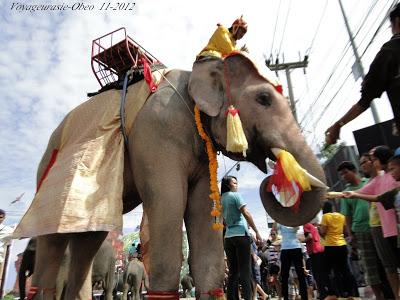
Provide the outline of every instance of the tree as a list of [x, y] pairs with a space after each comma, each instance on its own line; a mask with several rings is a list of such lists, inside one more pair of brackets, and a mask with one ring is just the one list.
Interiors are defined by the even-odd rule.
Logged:
[[343, 142], [341, 143], [339, 145], [339, 143], [331, 145], [324, 143], [321, 145], [319, 147], [320, 154], [318, 156], [319, 158], [324, 160], [328, 160], [334, 156], [339, 150], [341, 148], [347, 145]]

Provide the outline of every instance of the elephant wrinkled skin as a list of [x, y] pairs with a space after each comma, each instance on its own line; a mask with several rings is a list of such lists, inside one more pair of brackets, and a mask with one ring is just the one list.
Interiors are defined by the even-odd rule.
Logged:
[[[178, 292], [181, 261], [182, 229], [183, 220], [187, 229], [190, 252], [190, 268], [196, 287], [196, 298], [210, 298], [207, 292], [223, 286], [224, 268], [222, 234], [211, 229], [213, 220], [210, 214], [208, 161], [204, 143], [197, 132], [193, 112], [196, 103], [202, 113], [202, 121], [213, 142], [215, 148], [234, 160], [246, 160], [257, 166], [261, 171], [266, 172], [266, 157], [275, 158], [270, 148], [279, 148], [289, 151], [310, 174], [324, 181], [323, 171], [311, 150], [307, 145], [292, 114], [287, 101], [265, 78], [260, 75], [250, 60], [243, 55], [233, 55], [224, 60], [214, 59], [194, 63], [192, 72], [173, 70], [167, 74], [168, 82], [163, 80], [157, 91], [151, 95], [137, 116], [129, 136], [128, 154], [130, 163], [125, 165], [124, 208], [131, 208], [143, 202], [144, 216], [142, 229], [149, 239], [145, 241], [145, 262], [149, 277], [149, 290], [155, 292]], [[106, 234], [101, 232], [80, 233], [42, 236], [42, 251], [53, 250], [55, 264], [42, 270], [42, 277], [37, 284], [43, 284], [52, 278], [51, 272], [57, 268], [58, 252], [68, 242], [75, 246], [77, 265], [70, 267], [79, 269], [75, 287], [69, 292], [69, 299], [87, 298], [85, 277], [92, 259]], [[307, 223], [320, 209], [322, 190], [315, 188], [311, 191], [304, 193], [298, 212], [294, 213], [291, 209], [282, 207], [275, 199], [261, 191], [262, 200], [269, 214], [280, 223], [293, 226]], [[240, 116], [249, 146], [246, 159], [240, 154], [226, 153], [226, 112], [231, 103], [240, 111]], [[46, 166], [52, 150], [58, 146], [60, 138], [55, 130], [41, 165]], [[76, 250], [79, 244], [79, 250], [88, 248], [83, 254]], [[128, 92], [128, 97], [135, 97]], [[227, 81], [230, 88], [227, 92]], [[43, 170], [38, 173], [39, 179]]]
[[[93, 261], [91, 281], [93, 285], [100, 283], [105, 295], [104, 300], [113, 300], [115, 261], [115, 253], [110, 241], [105, 240], [101, 245], [96, 254]], [[35, 273], [34, 262], [36, 251], [36, 238], [32, 238], [29, 242], [23, 254], [19, 276], [20, 299], [25, 299], [25, 290], [26, 278]], [[55, 300], [67, 299], [65, 296], [65, 291], [67, 284], [71, 255], [69, 249], [67, 248], [61, 262], [56, 279], [56, 287]]]

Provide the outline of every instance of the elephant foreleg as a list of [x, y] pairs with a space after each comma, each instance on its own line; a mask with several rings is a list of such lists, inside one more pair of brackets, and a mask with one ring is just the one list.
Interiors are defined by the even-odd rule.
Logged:
[[185, 216], [185, 223], [188, 235], [189, 246], [190, 252], [189, 256], [190, 272], [193, 277], [196, 290], [196, 298], [204, 299], [211, 298], [211, 294], [215, 293], [223, 287], [224, 275], [224, 259], [222, 231], [216, 231], [212, 229], [213, 218], [210, 214], [212, 207], [212, 203], [209, 199], [209, 179], [207, 175], [206, 177], [201, 178], [190, 194]]
[[[147, 235], [148, 241], [142, 240], [142, 245], [144, 248], [144, 259], [149, 278], [149, 291], [154, 292], [166, 292], [177, 293], [179, 286], [179, 278], [182, 259], [182, 229], [184, 210], [186, 205], [187, 193], [187, 178], [183, 171], [179, 168], [179, 162], [176, 161], [177, 157], [165, 157], [161, 160], [157, 161], [157, 168], [150, 168], [149, 166], [154, 165], [154, 161], [139, 160], [137, 154], [134, 158], [133, 168], [135, 179], [140, 195], [143, 201], [144, 218], [149, 222], [141, 222], [145, 224], [141, 229], [141, 238]], [[151, 156], [147, 158], [161, 157], [159, 153], [153, 153], [150, 148], [147, 152]], [[142, 174], [146, 174], [146, 176], [139, 176]]]
[[35, 271], [32, 280], [32, 287], [38, 287], [38, 295], [33, 299], [39, 299], [40, 295], [44, 296], [40, 299], [47, 300], [53, 300], [55, 295], [56, 280], [62, 258], [63, 258], [68, 241], [66, 235], [62, 234], [52, 234], [48, 235], [40, 236], [37, 239], [37, 246], [35, 266]]
[[103, 284], [105, 295], [105, 299], [108, 300], [113, 300], [113, 294], [114, 280], [114, 276], [115, 262], [113, 259], [113, 263], [111, 263], [104, 282]]
[[[167, 190], [161, 191], [155, 193], [151, 203], [144, 203], [144, 214], [148, 216], [148, 232], [150, 239], [147, 245], [146, 255], [148, 255], [148, 261], [149, 291], [159, 291], [168, 292], [178, 291], [179, 285], [179, 277], [182, 260], [182, 236], [183, 210], [182, 198], [174, 192], [169, 193]], [[171, 185], [175, 183], [167, 182], [162, 186]], [[161, 248], [163, 255], [160, 255]]]
[[125, 282], [124, 285], [123, 295], [122, 299], [125, 300], [129, 299], [128, 298], [128, 294], [130, 290], [130, 284], [127, 282]]
[[97, 232], [92, 232], [74, 233], [69, 235], [69, 244], [71, 255], [71, 259], [68, 277], [65, 298], [68, 299], [80, 299], [84, 300], [91, 299], [92, 295], [91, 285], [91, 279], [92, 265], [94, 257], [108, 233], [103, 231], [99, 231]]

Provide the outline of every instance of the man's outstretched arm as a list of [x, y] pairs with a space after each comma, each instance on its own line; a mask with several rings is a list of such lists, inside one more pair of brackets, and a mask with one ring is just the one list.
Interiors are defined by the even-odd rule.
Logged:
[[356, 118], [368, 108], [366, 107], [360, 106], [357, 102], [356, 104], [352, 106], [348, 112], [337, 121], [330, 127], [326, 130], [325, 135], [325, 142], [330, 145], [336, 143], [340, 135], [340, 131], [341, 127], [348, 123]]

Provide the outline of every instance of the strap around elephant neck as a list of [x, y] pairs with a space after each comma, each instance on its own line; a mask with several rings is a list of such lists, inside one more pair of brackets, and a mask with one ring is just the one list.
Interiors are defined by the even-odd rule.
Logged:
[[239, 110], [234, 107], [232, 103], [232, 97], [230, 87], [230, 79], [228, 65], [225, 58], [224, 60], [224, 71], [226, 86], [226, 92], [228, 105], [227, 116], [227, 135], [226, 148], [227, 152], [240, 153], [246, 158], [246, 152], [248, 148], [248, 144], [239, 115], [240, 114]]
[[223, 63], [224, 67], [224, 74], [226, 86], [226, 92], [228, 104], [229, 106], [232, 105], [232, 99], [230, 89], [230, 84], [229, 69], [228, 65], [225, 59], [224, 59]]

